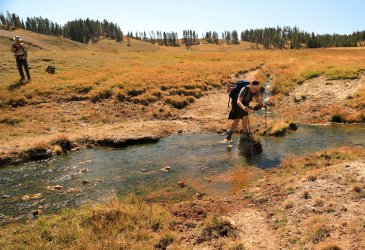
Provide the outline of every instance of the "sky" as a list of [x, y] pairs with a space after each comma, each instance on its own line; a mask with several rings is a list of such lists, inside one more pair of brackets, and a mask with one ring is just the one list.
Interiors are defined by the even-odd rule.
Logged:
[[236, 30], [240, 32], [246, 29], [282, 26], [296, 26], [305, 31], [317, 34], [333, 33], [342, 34], [349, 34], [355, 31], [365, 30], [365, 1], [361, 0], [229, 0], [109, 0], [98, 1], [94, 0], [0, 0], [0, 13], [6, 14], [6, 12], [15, 13], [22, 18], [38, 16], [49, 19], [60, 24], [64, 24], [68, 21], [80, 18], [84, 19], [88, 18], [101, 20], [105, 19], [118, 24], [124, 33], [131, 31], [156, 31], [177, 32], [181, 35], [183, 30], [190, 29], [194, 30], [200, 34], [210, 30], [219, 32]]

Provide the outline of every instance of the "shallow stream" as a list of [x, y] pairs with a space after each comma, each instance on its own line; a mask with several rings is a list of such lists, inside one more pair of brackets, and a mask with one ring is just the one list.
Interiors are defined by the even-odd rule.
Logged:
[[[197, 192], [204, 192], [209, 195], [222, 194], [227, 194], [237, 191], [253, 180], [256, 172], [262, 169], [278, 166], [283, 157], [291, 155], [301, 155], [329, 148], [350, 145], [365, 146], [365, 126], [300, 126], [297, 131], [293, 131], [283, 137], [262, 137], [263, 152], [253, 158], [239, 155], [238, 150], [239, 135], [233, 137], [232, 149], [228, 149], [226, 144], [220, 143], [225, 137], [217, 134], [195, 134], [175, 135], [162, 139], [158, 143], [134, 146], [130, 146], [123, 149], [100, 148], [96, 149], [86, 149], [59, 156], [46, 160], [31, 162], [14, 166], [7, 166], [0, 168], [0, 205], [0, 224], [15, 220], [31, 217], [31, 211], [40, 207], [46, 213], [54, 212], [67, 207], [76, 207], [84, 203], [100, 201], [113, 195], [123, 196], [132, 192], [144, 195], [149, 195], [152, 200], [180, 200], [191, 198]], [[181, 179], [186, 184], [186, 188], [180, 188], [177, 184]], [[59, 189], [48, 190], [57, 185], [64, 186]], [[170, 166], [170, 172], [165, 168]], [[163, 167], [167, 171], [160, 171]], [[238, 178], [231, 178], [236, 174]]]

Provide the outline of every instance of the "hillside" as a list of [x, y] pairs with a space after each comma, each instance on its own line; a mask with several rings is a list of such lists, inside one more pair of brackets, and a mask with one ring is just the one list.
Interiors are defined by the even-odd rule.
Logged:
[[[2, 42], [0, 43], [1, 49], [9, 49], [12, 38], [18, 35], [28, 44], [35, 48], [51, 51], [72, 50], [86, 48], [83, 44], [66, 39], [58, 37], [51, 36], [20, 29], [12, 31], [0, 30], [0, 38], [2, 38]], [[6, 39], [10, 40], [8, 45], [5, 44]]]

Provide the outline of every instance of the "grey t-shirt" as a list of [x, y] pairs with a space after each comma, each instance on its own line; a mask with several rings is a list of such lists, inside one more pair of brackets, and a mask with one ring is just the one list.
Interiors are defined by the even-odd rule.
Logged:
[[246, 105], [250, 103], [252, 101], [253, 97], [258, 96], [258, 92], [255, 93], [255, 94], [250, 91], [250, 86], [244, 86], [246, 87], [242, 88], [239, 94], [239, 97], [243, 98], [242, 99], [242, 103], [246, 104]]

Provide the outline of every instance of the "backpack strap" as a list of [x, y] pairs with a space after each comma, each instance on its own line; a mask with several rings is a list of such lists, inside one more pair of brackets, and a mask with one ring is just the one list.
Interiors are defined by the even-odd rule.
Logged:
[[246, 86], [242, 88], [238, 95], [238, 96], [237, 100], [239, 98], [242, 91], [246, 91], [245, 92], [242, 98], [246, 98], [249, 93], [249, 88], [250, 87]]

